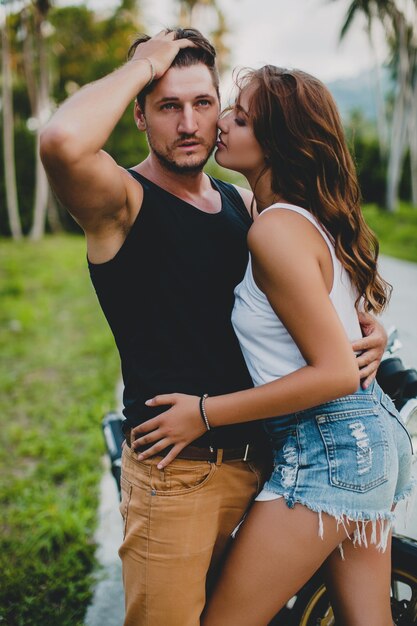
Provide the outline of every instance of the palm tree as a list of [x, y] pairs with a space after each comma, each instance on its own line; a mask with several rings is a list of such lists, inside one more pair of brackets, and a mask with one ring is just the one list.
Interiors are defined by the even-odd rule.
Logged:
[[14, 140], [13, 94], [11, 73], [10, 50], [8, 32], [7, 13], [5, 7], [1, 29], [2, 51], [2, 108], [3, 142], [6, 200], [10, 228], [13, 239], [17, 240], [22, 237], [22, 231], [19, 212], [17, 193], [15, 163]]
[[384, 95], [383, 93], [380, 67], [380, 63], [377, 56], [374, 38], [373, 26], [377, 15], [375, 15], [375, 7], [373, 2], [369, 0], [364, 0], [360, 1], [356, 0], [356, 2], [352, 2], [347, 12], [344, 23], [341, 29], [340, 38], [342, 40], [347, 33], [357, 13], [362, 13], [366, 19], [366, 30], [370, 45], [374, 61], [374, 76], [376, 92], [377, 106], [377, 126], [380, 155], [383, 160], [386, 160], [388, 149], [388, 131], [387, 118]]
[[224, 73], [230, 66], [229, 62], [230, 56], [230, 50], [225, 42], [225, 38], [229, 32], [227, 22], [224, 13], [219, 9], [217, 9], [217, 15], [218, 21], [216, 29], [211, 32], [211, 39], [216, 50], [217, 54], [217, 63], [220, 74]]
[[51, 5], [50, 0], [37, 0], [33, 1], [35, 46], [38, 53], [38, 76], [35, 105], [36, 106], [35, 117], [37, 121], [36, 134], [36, 156], [35, 179], [35, 196], [33, 214], [33, 222], [30, 237], [35, 240], [39, 239], [44, 235], [48, 203], [49, 187], [45, 171], [41, 162], [39, 154], [39, 144], [40, 134], [42, 127], [46, 122], [49, 116], [51, 107], [49, 93], [49, 73], [47, 49], [45, 40], [47, 27], [47, 15]]
[[225, 37], [228, 32], [228, 28], [225, 16], [217, 4], [216, 0], [177, 0], [179, 7], [179, 24], [184, 27], [194, 27], [202, 30], [206, 30], [211, 27], [210, 36], [217, 52], [217, 63], [220, 73], [224, 72], [228, 67], [228, 63], [230, 51], [225, 42]]
[[[395, 91], [388, 145], [386, 204], [389, 211], [394, 211], [398, 203], [398, 191], [405, 153], [409, 147], [412, 161], [413, 201], [417, 206], [417, 132], [415, 118], [417, 91], [415, 86], [417, 66], [416, 38], [417, 34], [417, 4], [416, 0], [404, 3], [401, 10], [395, 0], [353, 0], [349, 7], [339, 36], [343, 38], [348, 31], [356, 15], [361, 13], [367, 18], [368, 33], [371, 37], [371, 25], [376, 20], [383, 24], [392, 55], [391, 66], [395, 82]], [[383, 138], [382, 151], [385, 151], [385, 141]]]
[[392, 13], [392, 19], [393, 35], [391, 41], [391, 46], [393, 50], [393, 67], [395, 74], [395, 92], [391, 126], [391, 148], [389, 154], [387, 174], [387, 184], [386, 203], [389, 211], [395, 211], [398, 203], [398, 192], [401, 176], [404, 157], [407, 149], [410, 145], [408, 132], [410, 125], [412, 98], [412, 84], [411, 77], [413, 72], [412, 63], [412, 56], [410, 48], [410, 28], [403, 13], [395, 9]]

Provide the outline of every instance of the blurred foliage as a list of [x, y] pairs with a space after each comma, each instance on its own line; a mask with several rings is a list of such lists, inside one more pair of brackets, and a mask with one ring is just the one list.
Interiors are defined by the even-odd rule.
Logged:
[[410, 261], [417, 263], [417, 211], [410, 203], [400, 202], [398, 210], [395, 214], [388, 212], [375, 204], [365, 205], [363, 207], [364, 216], [368, 224], [377, 236], [380, 244], [380, 252], [383, 254]]
[[[125, 62], [128, 48], [138, 32], [143, 30], [137, 15], [135, 0], [124, 0], [111, 14], [100, 14], [82, 5], [52, 8], [49, 14], [50, 32], [48, 36], [48, 48], [50, 52], [52, 98], [57, 106], [78, 88], [109, 73]], [[27, 234], [32, 221], [35, 154], [35, 136], [28, 123], [31, 113], [23, 62], [23, 44], [25, 33], [21, 15], [15, 14], [10, 17], [11, 46], [13, 51], [15, 135], [15, 143], [18, 195], [23, 229]], [[146, 136], [137, 132], [133, 120], [133, 110], [129, 108], [118, 124], [105, 148], [122, 166], [129, 166], [142, 160], [147, 154]], [[0, 235], [9, 235], [5, 196], [3, 151], [0, 155]], [[62, 208], [59, 215], [65, 227], [70, 230], [80, 230]]]
[[[374, 203], [384, 208], [386, 196], [386, 171], [387, 165], [386, 158], [381, 156], [379, 143], [374, 123], [371, 123], [365, 119], [360, 111], [354, 109], [345, 125], [345, 130], [349, 148], [353, 156], [356, 167], [363, 200], [366, 203]], [[404, 165], [400, 186], [400, 198], [409, 199], [411, 195], [411, 181], [409, 155], [407, 153]]]
[[104, 413], [114, 408], [114, 388], [119, 369], [119, 361], [115, 345], [90, 284], [85, 257], [84, 238], [68, 235], [48, 237], [37, 243], [0, 241], [0, 296], [2, 304], [0, 312], [0, 409], [2, 417], [0, 436], [0, 572], [0, 623], [9, 626], [81, 626], [91, 594], [95, 547], [94, 538], [99, 481], [102, 472], [101, 461], [105, 449], [99, 422]]

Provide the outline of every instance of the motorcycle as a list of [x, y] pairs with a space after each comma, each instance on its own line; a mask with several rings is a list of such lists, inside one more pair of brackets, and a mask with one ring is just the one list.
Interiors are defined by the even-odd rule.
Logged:
[[[377, 380], [383, 390], [391, 397], [411, 436], [415, 455], [417, 456], [417, 371], [412, 368], [406, 369], [399, 357], [393, 356], [401, 347], [397, 329], [389, 330], [387, 347], [377, 373]], [[391, 605], [394, 624], [398, 626], [410, 626], [417, 625], [417, 541], [394, 532], [392, 543]], [[335, 620], [326, 588], [322, 569], [319, 569], [313, 576], [273, 619], [268, 626], [337, 626]], [[102, 421], [102, 426], [107, 450], [110, 460], [112, 473], [116, 481], [120, 498], [121, 453], [124, 436], [122, 430], [123, 416], [116, 412], [112, 412], [105, 415]]]

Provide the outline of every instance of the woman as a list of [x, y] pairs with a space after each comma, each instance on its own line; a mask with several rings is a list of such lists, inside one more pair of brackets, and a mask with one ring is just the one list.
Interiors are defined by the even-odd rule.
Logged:
[[164, 468], [182, 448], [211, 427], [263, 418], [274, 449], [274, 470], [242, 526], [202, 622], [206, 626], [259, 626], [267, 623], [325, 560], [336, 621], [343, 625], [392, 626], [389, 592], [390, 578], [389, 534], [395, 503], [410, 492], [411, 447], [409, 437], [391, 401], [374, 382], [367, 390], [360, 389], [357, 367], [349, 342], [361, 336], [356, 311], [361, 307], [379, 314], [387, 303], [389, 288], [376, 271], [378, 244], [362, 218], [355, 170], [344, 139], [339, 116], [331, 95], [320, 81], [301, 71], [268, 66], [247, 73], [239, 82], [239, 95], [233, 110], [222, 118], [216, 159], [219, 164], [245, 174], [252, 188], [259, 214], [248, 234], [250, 260], [245, 277], [235, 292], [236, 299], [232, 320], [256, 388], [223, 396], [198, 398], [181, 394], [162, 395], [147, 402], [151, 405], [172, 405], [171, 409], [137, 428], [143, 435], [134, 445], [154, 444], [139, 460], [174, 445], [158, 467]]

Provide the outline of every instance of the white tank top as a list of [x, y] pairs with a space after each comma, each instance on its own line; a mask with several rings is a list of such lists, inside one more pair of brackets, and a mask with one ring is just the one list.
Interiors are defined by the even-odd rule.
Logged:
[[[235, 289], [235, 302], [232, 314], [232, 322], [248, 368], [255, 386], [270, 382], [305, 366], [306, 362], [294, 341], [272, 308], [265, 294], [258, 288], [253, 277], [250, 257], [243, 281]], [[336, 256], [333, 244], [323, 227], [310, 212], [293, 204], [277, 203], [263, 210], [258, 219], [268, 210], [283, 208], [293, 211], [305, 217], [319, 230], [329, 248], [333, 264], [333, 284], [329, 296], [351, 342], [362, 336], [355, 307], [357, 295], [347, 272]]]

